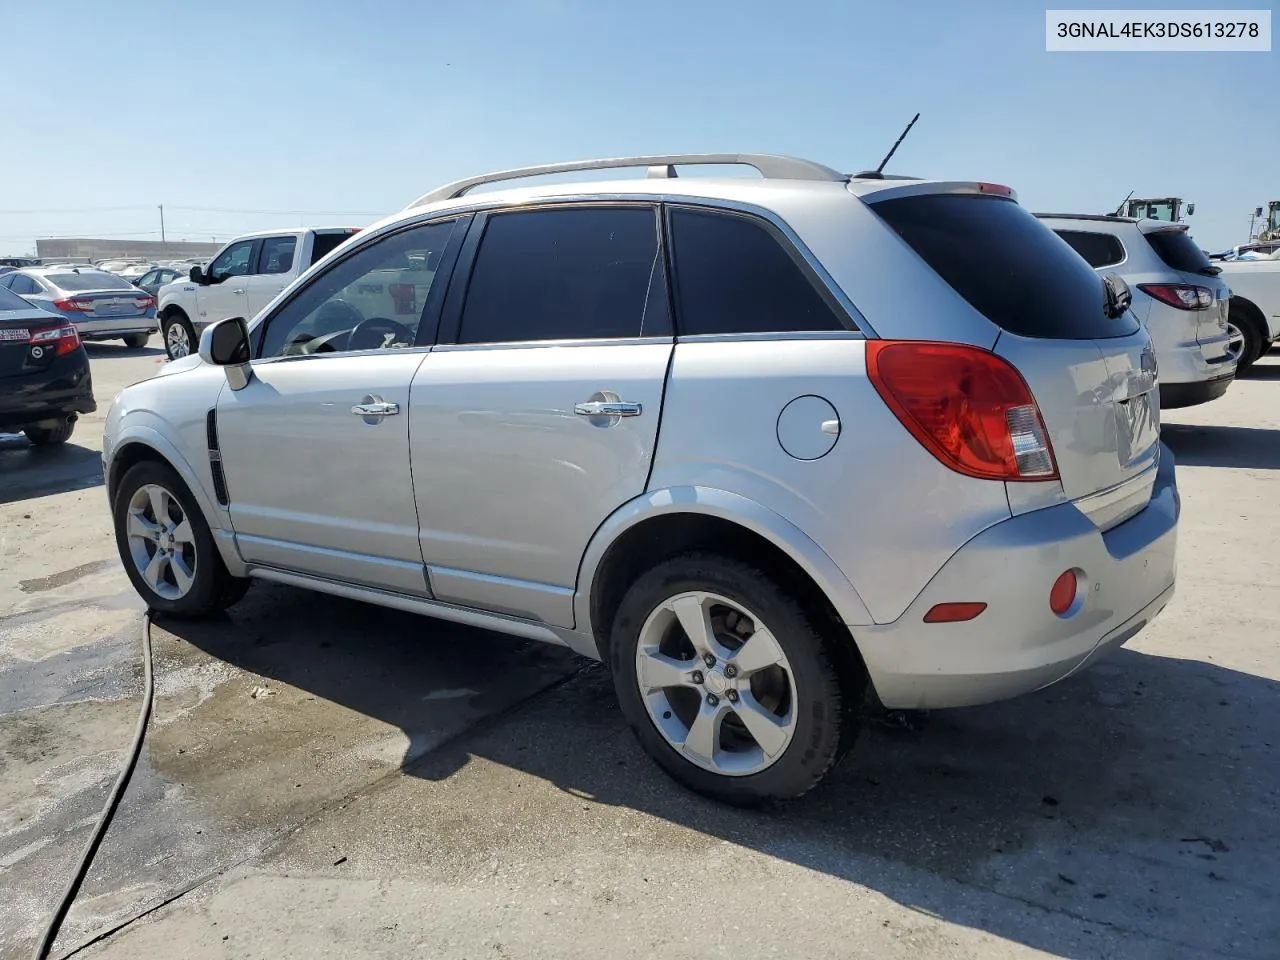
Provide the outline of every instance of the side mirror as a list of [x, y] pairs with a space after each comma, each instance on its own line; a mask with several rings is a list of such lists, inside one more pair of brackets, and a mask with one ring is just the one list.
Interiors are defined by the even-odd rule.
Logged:
[[1187, 215], [1189, 216], [1194, 215], [1196, 206], [1195, 203], [1189, 203], [1187, 209]]
[[201, 335], [199, 345], [199, 356], [207, 363], [225, 368], [228, 383], [234, 391], [243, 389], [252, 377], [250, 362], [250, 341], [246, 321], [241, 316], [218, 321], [205, 328]]
[[189, 274], [189, 279], [193, 282], [199, 284], [203, 284], [205, 280], [205, 276], [202, 267], [199, 265], [195, 265], [191, 267]]

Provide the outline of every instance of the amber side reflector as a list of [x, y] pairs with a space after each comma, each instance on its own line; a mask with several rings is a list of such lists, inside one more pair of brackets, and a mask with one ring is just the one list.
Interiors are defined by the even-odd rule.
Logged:
[[954, 602], [937, 604], [928, 611], [923, 618], [925, 623], [943, 623], [968, 621], [975, 618], [985, 610], [987, 605], [981, 602]]

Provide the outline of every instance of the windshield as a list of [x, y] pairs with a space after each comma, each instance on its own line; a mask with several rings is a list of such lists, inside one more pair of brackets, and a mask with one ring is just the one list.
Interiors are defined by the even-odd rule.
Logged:
[[1020, 336], [1059, 339], [1089, 339], [1130, 335], [1136, 328], [1135, 322], [1107, 318], [1102, 281], [1072, 247], [1012, 199], [969, 194], [929, 194], [890, 199], [870, 204], [870, 208], [888, 223], [924, 261], [963, 298], [1000, 328]]
[[53, 274], [47, 275], [45, 279], [58, 288], [65, 291], [118, 290], [131, 290], [134, 286], [123, 278], [102, 271], [86, 271], [79, 273]]

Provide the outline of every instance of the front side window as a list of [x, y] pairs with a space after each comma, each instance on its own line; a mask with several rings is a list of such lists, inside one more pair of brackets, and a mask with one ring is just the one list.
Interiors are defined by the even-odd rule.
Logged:
[[488, 219], [477, 253], [464, 305], [458, 339], [460, 343], [498, 343], [559, 340], [622, 338], [670, 334], [665, 292], [662, 286], [656, 213], [650, 205], [609, 207], [569, 207], [495, 214]]
[[208, 272], [211, 279], [218, 282], [231, 277], [247, 275], [250, 270], [254, 241], [246, 240], [232, 245], [219, 254], [211, 264]]
[[1058, 235], [1070, 245], [1091, 267], [1100, 268], [1115, 265], [1125, 259], [1125, 251], [1119, 239], [1111, 234], [1086, 231], [1057, 230]]
[[281, 274], [289, 272], [293, 265], [297, 240], [293, 235], [283, 237], [269, 237], [264, 239], [259, 257], [259, 274]]
[[778, 237], [758, 218], [678, 207], [670, 213], [680, 335], [745, 334], [800, 331], [836, 331], [849, 329], [803, 269], [796, 253], [784, 248]]
[[261, 358], [408, 347], [415, 344], [428, 295], [434, 284], [436, 267], [454, 229], [455, 220], [417, 226], [375, 241], [335, 264], [293, 296], [267, 322]]

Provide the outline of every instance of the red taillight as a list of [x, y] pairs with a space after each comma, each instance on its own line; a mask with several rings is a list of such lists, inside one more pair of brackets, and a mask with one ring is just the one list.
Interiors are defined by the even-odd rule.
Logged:
[[982, 602], [951, 602], [935, 604], [925, 615], [923, 619], [925, 623], [938, 623], [961, 622], [972, 620], [986, 609], [987, 604]]
[[984, 182], [977, 184], [979, 192], [986, 194], [990, 194], [1002, 196], [1013, 196], [1013, 191], [1011, 187], [999, 184]]
[[1075, 602], [1078, 592], [1078, 579], [1074, 570], [1067, 570], [1060, 575], [1052, 586], [1049, 597], [1049, 605], [1052, 612], [1058, 616], [1062, 616], [1067, 613]]
[[960, 473], [979, 478], [1015, 481], [1057, 480], [1058, 474], [1054, 456], [1038, 407], [1025, 381], [1013, 366], [991, 352], [966, 345], [920, 341], [869, 340], [866, 347], [867, 375], [882, 398], [911, 434], [944, 464]]
[[80, 340], [77, 329], [74, 325], [69, 324], [62, 326], [30, 330], [28, 341], [30, 346], [45, 349], [52, 348], [56, 356], [64, 355], [72, 352], [80, 346]]
[[89, 312], [93, 310], [94, 306], [92, 301], [83, 299], [72, 298], [68, 299], [54, 300], [54, 306], [61, 310], [73, 312]]
[[1137, 284], [1138, 288], [1149, 295], [1171, 306], [1185, 310], [1205, 309], [1211, 307], [1214, 301], [1213, 292], [1207, 288], [1195, 285], [1173, 284]]
[[135, 307], [140, 310], [144, 310], [149, 309], [155, 306], [156, 301], [154, 297], [150, 295], [134, 298]]

